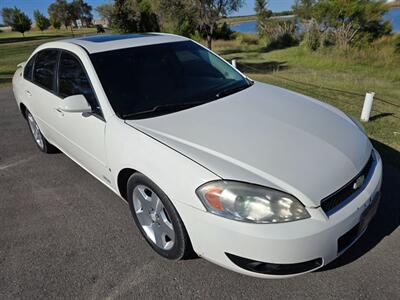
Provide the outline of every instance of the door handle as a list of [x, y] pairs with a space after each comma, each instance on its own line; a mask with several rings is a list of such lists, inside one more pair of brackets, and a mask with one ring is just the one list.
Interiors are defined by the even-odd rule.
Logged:
[[27, 90], [25, 90], [26, 95], [30, 97], [32, 96], [31, 92]]

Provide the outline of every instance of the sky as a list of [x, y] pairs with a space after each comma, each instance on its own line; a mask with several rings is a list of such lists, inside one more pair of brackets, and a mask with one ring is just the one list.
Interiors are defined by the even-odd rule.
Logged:
[[[33, 11], [37, 9], [43, 13], [43, 14], [47, 15], [47, 7], [55, 0], [0, 0], [0, 10], [4, 7], [12, 7], [16, 6], [26, 13], [33, 20]], [[278, 11], [289, 10], [293, 4], [295, 0], [269, 0], [269, 8], [273, 11]], [[232, 14], [233, 15], [247, 15], [254, 14], [254, 6], [255, 0], [245, 0], [243, 7], [239, 11]], [[98, 5], [111, 2], [110, 0], [87, 0], [85, 1], [93, 7], [93, 14], [96, 19], [98, 17], [94, 8]], [[0, 14], [0, 24], [3, 20]]]

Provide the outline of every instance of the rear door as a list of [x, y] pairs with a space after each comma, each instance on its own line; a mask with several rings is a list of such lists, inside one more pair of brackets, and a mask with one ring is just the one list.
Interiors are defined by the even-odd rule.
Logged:
[[[59, 49], [46, 49], [37, 53], [32, 67], [31, 81], [26, 81], [25, 88], [25, 97], [27, 97], [28, 108], [31, 112], [45, 137], [51, 142], [58, 145], [61, 141], [61, 137], [54, 126], [55, 115], [54, 111], [54, 107], [58, 107], [60, 99], [56, 94], [56, 70], [59, 53]], [[27, 66], [27, 72], [29, 72], [29, 67]], [[27, 77], [29, 73], [26, 74]]]

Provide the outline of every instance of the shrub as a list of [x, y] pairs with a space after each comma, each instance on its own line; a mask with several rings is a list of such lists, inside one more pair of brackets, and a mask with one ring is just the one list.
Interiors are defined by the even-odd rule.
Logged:
[[337, 47], [345, 50], [357, 44], [361, 46], [372, 43], [375, 40], [391, 32], [391, 27], [390, 22], [384, 21], [384, 16], [388, 9], [384, 4], [385, 1], [359, 0], [320, 0], [314, 1], [315, 5], [312, 6], [312, 17], [316, 19], [319, 24], [323, 25], [326, 29], [330, 29], [335, 36], [335, 43]]
[[264, 30], [265, 30], [263, 35], [266, 39], [266, 50], [280, 49], [296, 45], [298, 44], [298, 38], [296, 34], [295, 26], [294, 22], [290, 21], [280, 21], [270, 20]]
[[319, 25], [314, 19], [310, 19], [312, 20], [303, 23], [302, 26], [304, 28], [305, 32], [304, 37], [303, 35], [302, 45], [306, 48], [311, 51], [316, 51], [322, 44], [322, 39], [321, 32], [319, 26]]
[[395, 38], [393, 42], [394, 50], [395, 53], [400, 54], [400, 35], [396, 35], [398, 36]]
[[256, 45], [259, 43], [259, 39], [258, 39], [257, 35], [253, 34], [249, 34], [239, 33], [237, 35], [237, 40], [241, 43], [239, 44], [250, 45]]
[[191, 36], [189, 37], [197, 42], [201, 43], [204, 39], [202, 35], [201, 35], [199, 31], [196, 30], [193, 34], [189, 35]]
[[293, 46], [298, 44], [298, 40], [294, 35], [294, 34], [287, 32], [285, 32], [280, 35], [276, 36], [272, 38], [267, 38], [266, 50], [271, 51], [271, 50], [282, 49]]
[[233, 32], [230, 28], [228, 24], [225, 21], [221, 26], [216, 25], [213, 34], [213, 38], [215, 39], [219, 39], [228, 40], [232, 39], [232, 36]]
[[183, 17], [178, 24], [175, 25], [173, 32], [176, 34], [184, 36], [189, 37], [195, 33], [196, 31], [196, 24], [194, 21], [187, 17]]
[[335, 39], [331, 31], [328, 30], [321, 33], [320, 34], [320, 47], [322, 48], [332, 46], [335, 44]]
[[319, 31], [315, 30], [310, 30], [306, 32], [304, 36], [303, 43], [302, 43], [307, 49], [311, 51], [315, 51], [320, 47], [321, 43], [320, 39], [320, 35]]

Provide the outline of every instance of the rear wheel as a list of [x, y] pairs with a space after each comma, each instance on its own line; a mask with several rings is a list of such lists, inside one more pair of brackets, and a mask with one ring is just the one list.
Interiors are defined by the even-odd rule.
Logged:
[[144, 237], [149, 244], [157, 253], [166, 258], [173, 260], [178, 260], [183, 258], [192, 257], [193, 253], [188, 235], [183, 223], [178, 214], [175, 208], [169, 199], [161, 189], [149, 179], [140, 173], [134, 173], [128, 181], [128, 199], [132, 215], [137, 226]]
[[31, 113], [27, 110], [26, 113], [26, 118], [32, 135], [36, 144], [41, 151], [47, 153], [53, 153], [58, 152], [58, 149], [54, 146], [48, 142], [41, 132], [39, 127], [36, 122]]

